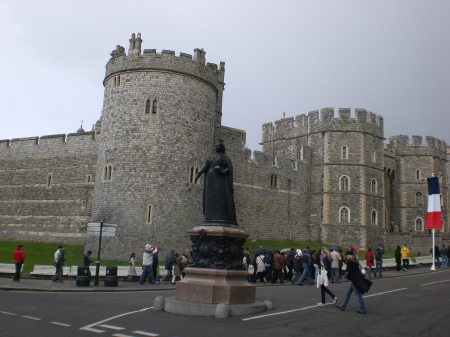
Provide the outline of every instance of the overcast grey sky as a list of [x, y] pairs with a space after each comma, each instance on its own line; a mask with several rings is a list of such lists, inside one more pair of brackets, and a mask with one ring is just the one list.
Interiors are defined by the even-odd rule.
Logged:
[[152, 1], [48, 0], [0, 0], [0, 42], [2, 47], [0, 59], [0, 139], [7, 139], [76, 132], [82, 121], [87, 132], [101, 115], [105, 66], [115, 45], [123, 45], [127, 51], [131, 34], [141, 32], [143, 41], [142, 49], [171, 50], [192, 54], [195, 48], [204, 48], [207, 62], [215, 63], [226, 62], [223, 125], [245, 130], [247, 134], [247, 146], [253, 150], [260, 150], [262, 124], [280, 119], [284, 111], [289, 118], [326, 107], [343, 108], [364, 108], [384, 117], [385, 137], [398, 134], [434, 136], [450, 143], [450, 94], [449, 90], [450, 70], [450, 0], [388, 0], [384, 1], [342, 0], [297, 0], [293, 1], [237, 0], [209, 1], [191, 0]]

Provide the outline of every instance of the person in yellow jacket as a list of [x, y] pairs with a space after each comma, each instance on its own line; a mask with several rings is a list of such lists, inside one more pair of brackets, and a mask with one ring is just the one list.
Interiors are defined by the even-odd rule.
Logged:
[[407, 267], [409, 267], [409, 256], [410, 252], [409, 248], [405, 245], [403, 245], [401, 249], [401, 253], [403, 264], [403, 269], [406, 273], [407, 270]]

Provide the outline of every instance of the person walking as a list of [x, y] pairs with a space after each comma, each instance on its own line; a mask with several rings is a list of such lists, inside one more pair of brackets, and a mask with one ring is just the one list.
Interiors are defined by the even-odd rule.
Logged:
[[397, 271], [400, 271], [402, 262], [402, 258], [400, 245], [397, 245], [397, 247], [395, 251], [395, 258]]
[[[257, 279], [259, 276], [260, 283], [265, 282], [265, 280], [264, 278], [266, 274], [266, 269], [264, 259], [265, 261], [265, 254], [261, 254], [256, 257], [256, 271]], [[255, 281], [256, 283], [256, 278]]]
[[298, 284], [299, 286], [303, 286], [303, 281], [306, 277], [310, 285], [313, 285], [312, 278], [311, 280], [310, 268], [312, 261], [312, 259], [310, 251], [309, 246], [307, 246], [304, 251], [301, 257], [303, 272], [299, 280], [298, 279]]
[[15, 282], [19, 282], [20, 280], [20, 275], [23, 263], [24, 263], [25, 259], [25, 254], [23, 250], [23, 245], [19, 244], [13, 253], [13, 259], [15, 266], [15, 272], [13, 277], [13, 281]]
[[92, 253], [94, 253], [90, 250], [85, 254], [82, 249], [81, 253], [83, 256], [83, 266], [86, 267], [87, 267], [87, 271], [90, 281], [91, 276], [91, 272], [89, 267], [91, 263], [95, 261], [96, 260], [92, 257]]
[[136, 253], [132, 252], [128, 261], [128, 271], [125, 280], [127, 280], [131, 279], [131, 281], [135, 281], [135, 276], [137, 275], [135, 267], [135, 254]]
[[371, 278], [371, 270], [374, 265], [375, 265], [374, 262], [375, 260], [374, 255], [371, 248], [368, 248], [367, 253], [366, 251], [365, 256], [367, 271], [367, 277], [370, 278]]
[[65, 253], [63, 246], [59, 246], [57, 251], [55, 254], [55, 265], [57, 269], [57, 273], [55, 275], [52, 280], [54, 282], [58, 282], [62, 283], [64, 282], [63, 277], [63, 270], [65, 259], [64, 255]]
[[298, 285], [298, 282], [303, 272], [302, 260], [301, 258], [303, 253], [302, 252], [300, 249], [297, 249], [296, 254], [296, 256], [294, 260], [293, 275], [291, 279], [291, 283], [297, 285]]
[[167, 255], [165, 261], [165, 267], [166, 273], [160, 280], [161, 283], [163, 283], [163, 281], [171, 280], [172, 278], [172, 271], [175, 261], [176, 261], [175, 252], [172, 248]]
[[160, 283], [159, 282], [155, 280], [154, 274], [153, 263], [154, 263], [153, 258], [157, 253], [158, 251], [157, 247], [152, 247], [152, 245], [148, 244], [146, 244], [144, 252], [143, 251], [142, 273], [140, 277], [139, 284], [141, 284], [142, 285], [145, 281], [148, 274], [149, 278], [149, 283], [156, 284]]
[[338, 299], [332, 291], [328, 289], [327, 275], [330, 275], [331, 271], [332, 258], [327, 248], [322, 248], [318, 254], [316, 260], [318, 263], [313, 265], [317, 270], [317, 284], [321, 291], [321, 302], [317, 303], [318, 306], [325, 306], [325, 293], [327, 293], [332, 299], [335, 306]]
[[331, 283], [340, 283], [340, 273], [339, 268], [341, 257], [339, 253], [339, 252], [334, 249], [330, 254], [331, 258], [332, 258], [331, 267], [331, 277], [330, 279]]
[[442, 268], [447, 268], [448, 264], [448, 260], [447, 253], [448, 255], [447, 249], [445, 245], [442, 245], [441, 249], [440, 250], [441, 260], [441, 264]]
[[273, 252], [269, 250], [266, 254], [264, 258], [264, 260], [266, 272], [264, 279], [265, 284], [266, 283], [270, 283], [271, 282], [272, 274], [273, 256]]
[[352, 293], [354, 292], [357, 299], [360, 305], [360, 308], [357, 312], [360, 314], [366, 314], [367, 310], [362, 296], [364, 293], [368, 291], [372, 283], [371, 281], [365, 279], [361, 272], [360, 267], [357, 261], [355, 256], [351, 256], [349, 255], [347, 259], [347, 278], [350, 282], [348, 287], [342, 304], [336, 307], [344, 312], [350, 299]]
[[277, 283], [277, 277], [280, 281], [280, 285], [284, 283], [283, 271], [284, 267], [284, 260], [279, 250], [275, 250], [274, 252], [273, 259], [273, 267], [272, 276], [269, 283], [273, 284]]
[[171, 282], [173, 284], [175, 284], [177, 279], [177, 277], [181, 279], [180, 280], [182, 279], [182, 271], [184, 268], [184, 266], [182, 262], [183, 258], [183, 255], [181, 254], [175, 253], [174, 255], [175, 259], [175, 263], [173, 263], [173, 276]]
[[409, 256], [410, 252], [409, 248], [405, 245], [403, 245], [401, 249], [402, 263], [403, 261], [403, 269], [405, 273], [407, 271], [407, 267], [409, 267]]
[[293, 278], [293, 271], [296, 255], [295, 249], [293, 248], [291, 248], [288, 253], [286, 257], [286, 266], [288, 270], [287, 276], [287, 280], [292, 280]]
[[374, 276], [377, 277], [377, 272], [379, 275], [379, 277], [382, 277], [382, 269], [383, 261], [382, 256], [384, 253], [384, 251], [382, 247], [381, 246], [377, 248], [375, 252], [375, 265]]

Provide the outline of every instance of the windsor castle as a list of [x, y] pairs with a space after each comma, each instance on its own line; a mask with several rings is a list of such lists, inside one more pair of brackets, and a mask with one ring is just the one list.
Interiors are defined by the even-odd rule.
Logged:
[[140, 252], [146, 243], [180, 251], [191, 246], [186, 231], [202, 223], [202, 181], [194, 182], [195, 175], [214, 150], [216, 139], [223, 139], [234, 168], [234, 190], [238, 227], [250, 234], [249, 240], [267, 239], [313, 241], [329, 244], [360, 245], [364, 248], [380, 245], [392, 250], [399, 244], [407, 244], [412, 252], [429, 250], [431, 243], [430, 234], [424, 229], [427, 209], [427, 178], [433, 172], [440, 177], [443, 229], [437, 232], [437, 243], [450, 243], [448, 216], [448, 151], [446, 143], [433, 137], [403, 136], [384, 137], [383, 117], [362, 109], [323, 109], [262, 125], [262, 151], [251, 151], [245, 146], [246, 132], [222, 125], [222, 104], [224, 88], [225, 64], [206, 63], [204, 50], [195, 49], [193, 55], [166, 50], [142, 49], [141, 34], [132, 34], [127, 53], [124, 47], [117, 46], [106, 66], [102, 116], [88, 133], [81, 129], [74, 133], [5, 140], [0, 140], [0, 231], [2, 240], [36, 241], [84, 245], [96, 252], [98, 238], [87, 235], [88, 223], [116, 224], [115, 235], [102, 238], [102, 255], [112, 259], [124, 259], [133, 251]]

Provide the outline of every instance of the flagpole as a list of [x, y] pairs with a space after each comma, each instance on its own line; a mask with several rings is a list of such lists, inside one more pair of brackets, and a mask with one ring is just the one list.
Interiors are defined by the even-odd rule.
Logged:
[[435, 230], [433, 227], [432, 232], [432, 264], [430, 270], [434, 271], [436, 270], [435, 265]]

